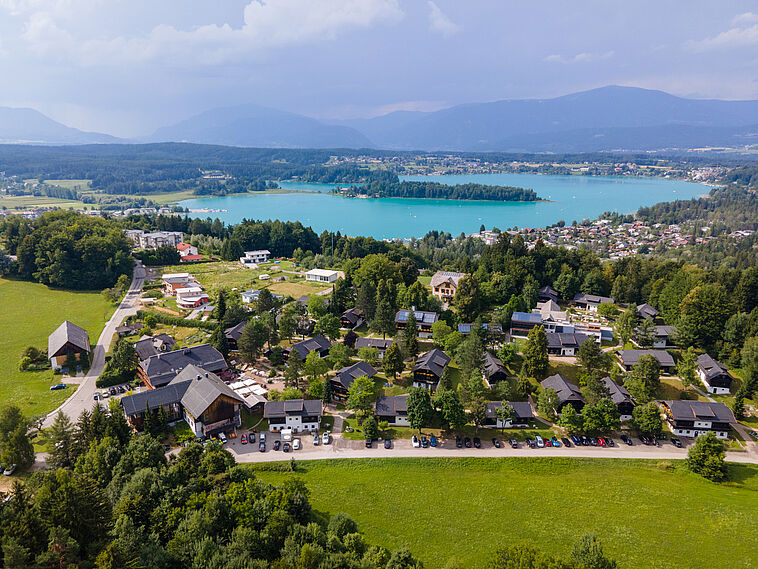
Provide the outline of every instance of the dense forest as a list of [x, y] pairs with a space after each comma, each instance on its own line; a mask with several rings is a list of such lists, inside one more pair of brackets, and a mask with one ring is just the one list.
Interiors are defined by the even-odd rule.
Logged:
[[496, 186], [472, 183], [455, 185], [448, 185], [434, 182], [418, 181], [374, 181], [366, 185], [350, 188], [350, 193], [361, 195], [376, 196], [381, 198], [390, 197], [466, 200], [519, 201], [537, 201], [539, 198], [533, 190], [509, 186]]

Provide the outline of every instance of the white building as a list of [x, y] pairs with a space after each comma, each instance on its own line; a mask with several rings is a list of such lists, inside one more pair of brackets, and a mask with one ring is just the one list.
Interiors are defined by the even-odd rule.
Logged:
[[176, 302], [178, 307], [187, 309], [196, 308], [209, 302], [209, 297], [207, 293], [205, 293], [201, 287], [189, 287], [185, 288], [180, 288], [176, 290]]
[[158, 232], [146, 233], [142, 230], [126, 230], [126, 236], [134, 243], [135, 247], [143, 249], [155, 249], [164, 246], [176, 247], [183, 242], [183, 232], [178, 232], [164, 231]]
[[187, 243], [181, 242], [176, 247], [179, 252], [181, 257], [185, 257], [189, 256], [198, 255], [198, 248]]
[[339, 271], [330, 270], [322, 269], [312, 269], [306, 273], [306, 280], [310, 281], [328, 283], [332, 283], [336, 281], [340, 276]]
[[264, 406], [264, 418], [268, 420], [270, 431], [275, 432], [285, 429], [291, 429], [295, 432], [306, 431], [318, 431], [322, 414], [322, 402], [318, 400], [293, 399], [284, 401], [267, 401]]
[[271, 254], [269, 250], [255, 250], [253, 251], [246, 251], [243, 257], [240, 257], [240, 261], [243, 266], [251, 268], [257, 268], [257, 264], [267, 262], [269, 259]]

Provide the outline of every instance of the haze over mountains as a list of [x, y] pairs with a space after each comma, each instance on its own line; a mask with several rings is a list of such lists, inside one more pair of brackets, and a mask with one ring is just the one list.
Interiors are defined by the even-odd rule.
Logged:
[[[461, 105], [430, 113], [401, 111], [370, 119], [325, 121], [251, 104], [210, 110], [170, 126], [161, 128], [148, 137], [124, 142], [188, 142], [236, 146], [304, 148], [377, 148], [404, 150], [494, 151], [519, 152], [569, 152], [680, 149], [707, 147], [738, 147], [758, 143], [758, 101], [687, 100], [660, 91], [611, 86], [550, 99], [509, 100]], [[70, 144], [115, 142], [120, 140], [108, 135], [84, 132], [62, 125], [32, 110], [0, 108], [0, 141], [45, 144]]]

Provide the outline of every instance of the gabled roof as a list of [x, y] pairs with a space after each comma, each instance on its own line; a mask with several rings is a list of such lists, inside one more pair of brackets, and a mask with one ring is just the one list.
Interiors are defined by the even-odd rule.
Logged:
[[628, 391], [625, 387], [619, 385], [609, 377], [604, 377], [602, 380], [610, 392], [610, 399], [617, 405], [624, 403], [633, 403], [633, 399]]
[[649, 319], [653, 319], [660, 315], [659, 311], [647, 303], [644, 303], [637, 306], [637, 310], [638, 314], [639, 314], [645, 318]]
[[725, 423], [737, 423], [732, 411], [725, 404], [705, 401], [679, 400], [672, 400], [670, 401], [664, 401], [664, 405], [670, 410], [672, 418], [676, 421], [711, 421]]
[[154, 336], [146, 336], [134, 343], [134, 348], [140, 361], [144, 360], [165, 350], [172, 350], [176, 344], [172, 337], [165, 333], [162, 333]]
[[222, 396], [232, 399], [242, 404], [246, 404], [245, 400], [228, 386], [215, 374], [192, 364], [185, 367], [167, 386], [189, 383], [181, 400], [182, 405], [194, 418], [199, 419], [212, 403]]
[[371, 377], [375, 376], [377, 372], [376, 369], [365, 361], [360, 361], [350, 366], [344, 367], [338, 371], [336, 375], [330, 380], [340, 383], [345, 389], [349, 389], [355, 379], [362, 376]]
[[465, 276], [465, 274], [456, 272], [446, 271], [437, 271], [432, 277], [430, 283], [430, 287], [436, 287], [446, 283], [453, 285], [453, 287], [457, 287], [459, 280]]
[[302, 359], [305, 360], [309, 353], [315, 350], [321, 352], [329, 350], [332, 345], [328, 339], [322, 335], [318, 335], [312, 338], [307, 339], [292, 345], [289, 351], [296, 350]]
[[376, 416], [394, 416], [407, 413], [407, 403], [408, 395], [386, 396], [382, 396], [377, 399], [375, 409]]
[[342, 313], [341, 318], [347, 320], [354, 325], [362, 319], [364, 313], [362, 309], [356, 308], [351, 308], [346, 310]]
[[620, 350], [618, 353], [624, 365], [637, 365], [641, 357], [645, 355], [651, 355], [657, 359], [661, 367], [670, 367], [674, 366], [674, 361], [672, 356], [666, 350], [642, 350], [629, 349], [625, 350]]
[[588, 335], [577, 333], [546, 333], [547, 338], [548, 348], [577, 348], [586, 341], [590, 339]]
[[156, 354], [141, 362], [140, 366], [149, 379], [151, 385], [155, 388], [168, 384], [176, 375], [189, 365], [195, 365], [207, 371], [215, 372], [227, 369], [226, 361], [221, 353], [208, 343], [192, 347]]
[[[530, 404], [527, 402], [507, 402], [513, 409], [517, 419], [532, 419], [534, 416]], [[496, 411], [503, 406], [501, 401], [492, 401], [487, 403], [486, 408], [486, 418], [497, 418]]]
[[358, 337], [355, 342], [355, 346], [354, 346], [356, 350], [366, 347], [376, 347], [380, 351], [384, 351], [395, 341], [392, 339], [372, 338]]
[[556, 374], [547, 378], [541, 382], [541, 386], [546, 390], [551, 388], [556, 391], [562, 404], [570, 401], [579, 401], [584, 402], [584, 400], [580, 390], [577, 386], [568, 381], [559, 374]]
[[47, 353], [48, 357], [54, 356], [56, 352], [69, 343], [86, 352], [90, 352], [89, 341], [89, 335], [86, 330], [65, 319], [62, 324], [56, 328], [54, 332], [47, 337]]
[[243, 321], [232, 327], [225, 329], [225, 336], [230, 339], [237, 341], [241, 338], [242, 332], [247, 322]]
[[574, 296], [574, 302], [592, 304], [611, 303], [615, 302], [613, 298], [590, 294], [579, 293]]
[[318, 400], [293, 399], [284, 401], [269, 401], [264, 404], [264, 418], [283, 418], [289, 416], [322, 416], [322, 402]]
[[505, 367], [500, 359], [491, 354], [489, 351], [485, 351], [483, 357], [483, 368], [485, 376], [488, 378], [492, 376], [497, 373], [507, 373]]
[[671, 338], [677, 335], [677, 330], [675, 326], [665, 325], [656, 325], [654, 328], [654, 336], [661, 338]]
[[[438, 313], [434, 312], [414, 310], [413, 312], [418, 325], [419, 324], [426, 324], [430, 325], [437, 321], [439, 317]], [[409, 319], [411, 311], [402, 309], [396, 313], [395, 320], [396, 323], [406, 323]]]
[[123, 397], [120, 401], [123, 409], [127, 416], [133, 416], [144, 412], [147, 407], [152, 410], [156, 409], [160, 406], [175, 404], [181, 402], [182, 397], [187, 389], [189, 382], [185, 382], [173, 384], [173, 383], [157, 389], [143, 391]]
[[420, 356], [413, 368], [413, 371], [422, 370], [427, 370], [433, 372], [437, 377], [441, 377], [445, 367], [449, 364], [451, 358], [441, 350], [437, 349], [434, 349]]
[[698, 365], [703, 372], [707, 380], [724, 375], [731, 377], [726, 366], [725, 366], [706, 353], [699, 356], [697, 360]]

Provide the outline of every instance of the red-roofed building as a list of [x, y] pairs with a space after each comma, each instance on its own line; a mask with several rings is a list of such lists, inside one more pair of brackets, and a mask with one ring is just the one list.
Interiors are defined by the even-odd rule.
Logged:
[[203, 256], [198, 254], [193, 254], [195, 255], [186, 255], [181, 257], [181, 262], [183, 262], [198, 261], [203, 259]]

